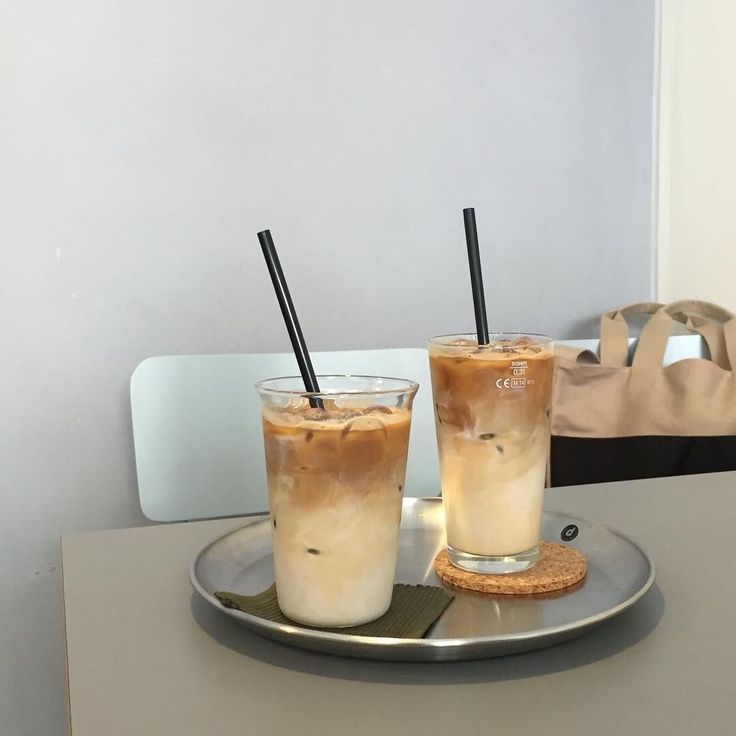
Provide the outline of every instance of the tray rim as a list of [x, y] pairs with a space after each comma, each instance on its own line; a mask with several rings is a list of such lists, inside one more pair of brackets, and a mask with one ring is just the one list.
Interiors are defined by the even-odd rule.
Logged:
[[[277, 623], [234, 609], [226, 608], [212, 595], [205, 590], [196, 576], [196, 565], [206, 550], [228, 537], [238, 533], [247, 527], [266, 522], [270, 515], [257, 516], [243, 526], [220, 535], [202, 546], [191, 560], [189, 567], [189, 579], [194, 590], [209, 603], [229, 617], [240, 621], [253, 630], [264, 629], [280, 634], [294, 635], [300, 639], [306, 639], [316, 642], [325, 641], [341, 644], [371, 648], [396, 650], [421, 648], [435, 650], [533, 641], [539, 639], [548, 639], [579, 631], [584, 631], [618, 615], [632, 606], [648, 592], [654, 583], [656, 572], [653, 560], [645, 550], [627, 535], [606, 524], [594, 524], [608, 530], [628, 543], [640, 553], [649, 566], [649, 575], [644, 584], [631, 596], [617, 605], [600, 613], [568, 623], [542, 629], [534, 629], [513, 634], [440, 639], [384, 637], [365, 636], [328, 632], [303, 626]], [[590, 525], [595, 523], [557, 509], [545, 508], [543, 513], [562, 515], [569, 520]], [[404, 499], [404, 505], [420, 502], [442, 503], [441, 497], [413, 497]], [[300, 646], [298, 639], [293, 644]]]

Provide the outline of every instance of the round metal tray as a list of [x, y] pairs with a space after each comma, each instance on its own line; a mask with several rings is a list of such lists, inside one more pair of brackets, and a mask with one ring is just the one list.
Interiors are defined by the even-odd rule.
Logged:
[[[282, 625], [222, 606], [212, 593], [225, 590], [248, 595], [260, 592], [273, 583], [270, 524], [266, 518], [227, 534], [204, 547], [190, 565], [190, 579], [195, 590], [213, 606], [259, 634], [295, 646], [352, 657], [400, 661], [442, 661], [494, 657], [546, 647], [580, 635], [632, 606], [653, 585], [655, 569], [649, 556], [631, 540], [608, 527], [591, 523], [558, 512], [544, 511], [542, 538], [563, 542], [580, 550], [588, 560], [587, 577], [574, 587], [554, 593], [529, 596], [488, 595], [450, 587], [456, 597], [423, 640], [357, 636], [324, 632], [295, 625]], [[443, 511], [440, 498], [408, 498], [404, 500], [396, 581], [402, 583], [444, 585], [434, 573], [433, 560], [445, 543]], [[578, 528], [577, 536], [571, 537], [570, 524]]]

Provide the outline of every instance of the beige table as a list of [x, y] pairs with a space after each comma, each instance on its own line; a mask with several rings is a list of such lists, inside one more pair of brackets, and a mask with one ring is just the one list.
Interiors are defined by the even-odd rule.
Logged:
[[208, 541], [243, 524], [243, 520], [222, 520], [77, 535], [62, 540], [70, 709], [73, 736], [245, 734], [288, 734], [295, 736], [338, 734], [445, 735], [508, 734], [727, 734], [736, 729], [736, 566], [733, 561], [736, 520], [736, 473], [551, 490], [546, 505], [618, 527], [643, 544], [658, 565], [656, 586], [631, 610], [587, 636], [546, 650], [496, 660], [429, 664], [394, 664], [344, 659], [297, 650], [262, 639], [211, 609], [192, 593], [187, 576], [188, 563], [197, 550]]

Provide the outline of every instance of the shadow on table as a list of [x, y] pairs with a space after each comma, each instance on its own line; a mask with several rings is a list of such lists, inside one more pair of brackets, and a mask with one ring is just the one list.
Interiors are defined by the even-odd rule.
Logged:
[[192, 593], [191, 610], [196, 621], [204, 631], [221, 645], [271, 665], [325, 677], [360, 681], [396, 684], [414, 684], [431, 683], [456, 684], [512, 680], [538, 676], [573, 669], [614, 656], [645, 639], [657, 626], [665, 610], [664, 596], [656, 583], [635, 606], [584, 636], [552, 647], [527, 653], [481, 660], [431, 663], [406, 663], [364, 660], [318, 653], [291, 647], [258, 636], [216, 610], [197, 595]]

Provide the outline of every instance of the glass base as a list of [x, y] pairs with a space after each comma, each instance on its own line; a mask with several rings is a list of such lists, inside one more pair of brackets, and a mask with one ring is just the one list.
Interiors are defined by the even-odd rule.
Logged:
[[526, 551], [511, 555], [495, 556], [476, 555], [459, 550], [448, 545], [447, 550], [449, 559], [454, 566], [469, 572], [484, 574], [505, 574], [521, 572], [534, 566], [539, 558], [539, 549], [538, 545]]

